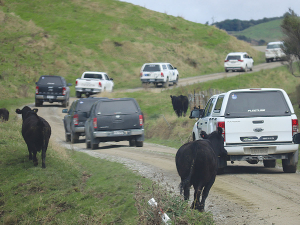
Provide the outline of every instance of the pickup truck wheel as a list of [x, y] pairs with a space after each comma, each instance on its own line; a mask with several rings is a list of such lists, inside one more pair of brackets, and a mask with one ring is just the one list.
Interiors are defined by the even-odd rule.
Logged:
[[136, 147], [143, 147], [143, 141], [136, 141]]
[[70, 142], [71, 138], [70, 140], [70, 135], [66, 133], [65, 132], [65, 136], [66, 142]]
[[78, 134], [71, 131], [71, 133], [70, 137], [71, 135], [70, 140], [72, 144], [74, 143], [77, 143], [79, 140], [79, 135]]
[[276, 160], [263, 160], [264, 167], [269, 168], [275, 168], [276, 164]]
[[173, 85], [177, 85], [178, 83], [178, 76], [177, 76], [176, 80], [173, 84]]
[[93, 150], [98, 148], [98, 144], [95, 139], [92, 135], [91, 133], [90, 141], [91, 149]]
[[170, 87], [169, 86], [169, 79], [167, 77], [167, 79], [163, 86], [166, 88]]
[[38, 107], [42, 105], [43, 103], [43, 101], [35, 100], [35, 106]]
[[67, 100], [64, 100], [62, 103], [62, 107], [65, 107], [63, 108], [67, 107]]
[[129, 140], [129, 145], [130, 147], [134, 147], [136, 144], [135, 145], [135, 140]]
[[81, 93], [77, 91], [76, 92], [76, 96], [77, 98], [81, 98]]
[[89, 141], [88, 143], [87, 137], [85, 141], [86, 143], [86, 147], [87, 149], [91, 148], [91, 145]]
[[296, 152], [292, 153], [291, 152], [288, 156], [288, 159], [282, 159], [282, 163], [283, 171], [286, 173], [295, 173], [297, 169], [298, 160], [298, 156], [299, 154], [298, 149]]
[[283, 168], [283, 171], [286, 173], [295, 173], [297, 169], [297, 165], [286, 165], [282, 164]]

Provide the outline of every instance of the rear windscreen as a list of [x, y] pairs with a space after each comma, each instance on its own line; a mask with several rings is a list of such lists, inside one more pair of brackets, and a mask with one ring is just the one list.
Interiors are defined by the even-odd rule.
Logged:
[[143, 70], [145, 72], [156, 72], [160, 71], [160, 66], [158, 65], [151, 64], [149, 65], [145, 65], [145, 66]]
[[38, 82], [39, 85], [54, 85], [61, 86], [63, 85], [62, 80], [58, 77], [53, 77], [44, 76], [40, 77], [40, 78]]
[[88, 112], [93, 104], [93, 102], [94, 104], [96, 100], [94, 101], [80, 101], [79, 99], [79, 103], [77, 105], [77, 110], [83, 112]]
[[281, 48], [281, 44], [269, 44], [271, 45], [267, 45], [267, 49], [270, 49]]
[[231, 56], [227, 56], [227, 60], [240, 60], [241, 58], [241, 56], [239, 55], [229, 55]]
[[102, 74], [96, 74], [90, 73], [86, 73], [84, 76], [84, 78], [89, 78], [102, 79]]
[[121, 114], [130, 114], [135, 113], [138, 111], [137, 107], [133, 101], [129, 100], [124, 100], [120, 101], [104, 101], [99, 104], [98, 103], [97, 113], [101, 113], [101, 115]]
[[271, 116], [284, 116], [291, 115], [291, 112], [281, 91], [259, 91], [255, 92], [232, 92], [229, 97], [227, 105], [225, 112], [225, 117], [233, 118], [234, 117], [257, 117], [262, 116], [260, 117]]

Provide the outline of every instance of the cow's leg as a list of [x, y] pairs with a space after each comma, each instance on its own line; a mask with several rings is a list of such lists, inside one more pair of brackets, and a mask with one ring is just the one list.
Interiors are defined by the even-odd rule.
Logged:
[[190, 187], [186, 185], [184, 188], [184, 200], [189, 200], [190, 192]]
[[48, 141], [45, 141], [44, 145], [42, 147], [42, 155], [41, 153], [42, 157], [42, 168], [46, 168], [45, 164], [46, 152], [48, 145]]
[[36, 156], [37, 152], [38, 151], [33, 151], [33, 162], [34, 166], [37, 166], [38, 165], [38, 161]]
[[191, 206], [192, 209], [197, 209], [199, 208], [200, 200], [202, 189], [202, 185], [193, 185], [194, 187], [194, 200]]
[[202, 197], [198, 210], [201, 212], [203, 212], [205, 207], [205, 202], [211, 188], [215, 181], [215, 177], [216, 176], [212, 177], [210, 181], [209, 181], [207, 185], [206, 184], [203, 190]]

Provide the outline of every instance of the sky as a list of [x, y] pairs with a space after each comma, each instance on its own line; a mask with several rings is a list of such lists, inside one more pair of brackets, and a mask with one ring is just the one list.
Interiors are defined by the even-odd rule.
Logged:
[[207, 22], [210, 24], [223, 21], [227, 19], [256, 20], [265, 18], [278, 17], [283, 16], [284, 13], [288, 12], [289, 8], [293, 9], [296, 14], [300, 16], [300, 0], [230, 0], [120, 0], [144, 7], [151, 10], [175, 16], [179, 16], [185, 19], [193, 22], [205, 24]]

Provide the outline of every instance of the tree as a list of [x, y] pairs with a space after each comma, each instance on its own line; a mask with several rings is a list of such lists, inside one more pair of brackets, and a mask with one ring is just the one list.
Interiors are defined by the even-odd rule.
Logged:
[[300, 76], [295, 74], [296, 70], [300, 71], [300, 19], [296, 13], [290, 8], [289, 7], [289, 12], [285, 13], [281, 26], [281, 29], [284, 35], [283, 42], [284, 40], [284, 44], [282, 47], [283, 52], [286, 54], [287, 65], [292, 75], [295, 76], [300, 77]]

